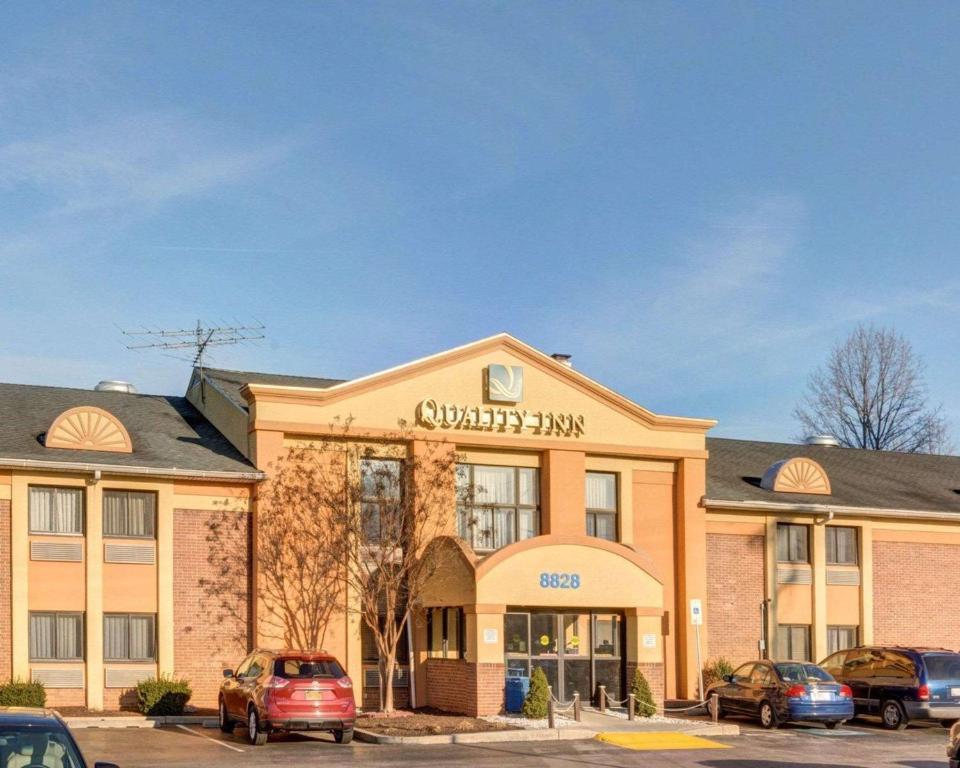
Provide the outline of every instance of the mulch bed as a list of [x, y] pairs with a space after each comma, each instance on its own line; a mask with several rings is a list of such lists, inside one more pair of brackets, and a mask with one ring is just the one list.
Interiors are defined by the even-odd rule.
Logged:
[[386, 736], [421, 736], [511, 730], [517, 730], [506, 724], [490, 722], [483, 720], [427, 708], [411, 711], [401, 711], [389, 716], [381, 713], [362, 714], [358, 716], [356, 727]]

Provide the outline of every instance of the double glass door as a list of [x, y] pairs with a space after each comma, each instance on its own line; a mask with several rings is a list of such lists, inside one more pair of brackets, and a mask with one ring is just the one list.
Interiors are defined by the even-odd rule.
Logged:
[[569, 701], [577, 691], [583, 702], [597, 699], [599, 685], [605, 685], [611, 695], [618, 698], [622, 696], [621, 618], [618, 614], [593, 612], [561, 613], [516, 610], [506, 613], [504, 633], [507, 675], [530, 675], [537, 666], [543, 670], [555, 696], [562, 701]]

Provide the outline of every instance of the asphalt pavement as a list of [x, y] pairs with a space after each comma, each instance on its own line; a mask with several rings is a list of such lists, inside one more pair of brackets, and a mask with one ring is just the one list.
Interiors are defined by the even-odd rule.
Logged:
[[148, 768], [163, 766], [210, 768], [306, 765], [392, 767], [440, 765], [486, 768], [526, 768], [600, 766], [607, 768], [629, 768], [633, 766], [698, 766], [709, 768], [810, 768], [895, 766], [899, 768], [945, 768], [946, 730], [940, 727], [912, 727], [903, 732], [887, 732], [872, 724], [857, 721], [833, 732], [817, 727], [788, 726], [775, 731], [763, 731], [741, 720], [741, 737], [710, 739], [715, 748], [653, 751], [636, 751], [595, 740], [548, 742], [515, 742], [472, 745], [388, 746], [362, 744], [336, 745], [329, 735], [279, 735], [262, 748], [247, 745], [240, 729], [230, 735], [196, 726], [156, 729], [78, 729], [75, 734], [90, 764], [97, 760], [115, 762], [123, 768]]

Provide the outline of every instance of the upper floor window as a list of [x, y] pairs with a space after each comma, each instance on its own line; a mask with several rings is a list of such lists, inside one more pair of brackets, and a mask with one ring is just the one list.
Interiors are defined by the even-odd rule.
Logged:
[[84, 529], [83, 522], [83, 489], [79, 488], [38, 486], [30, 486], [29, 491], [29, 528], [31, 533], [62, 534], [82, 534]]
[[539, 473], [536, 468], [460, 464], [457, 468], [458, 534], [476, 550], [494, 550], [508, 545], [516, 541], [533, 537], [539, 534]]
[[856, 527], [827, 526], [825, 531], [826, 537], [826, 563], [834, 565], [857, 565], [858, 561], [857, 550], [857, 531]]
[[156, 504], [156, 495], [151, 492], [142, 492], [115, 490], [105, 490], [103, 496], [103, 535], [115, 537], [155, 538]]
[[104, 614], [103, 654], [106, 661], [154, 661], [156, 657], [155, 628], [156, 620], [155, 614]]
[[779, 562], [798, 563], [809, 563], [809, 526], [802, 524], [790, 524], [780, 523], [777, 527], [777, 558]]
[[83, 634], [83, 614], [79, 612], [30, 612], [29, 617], [29, 653], [31, 661], [73, 661], [82, 660], [84, 655]]
[[385, 540], [395, 540], [400, 538], [402, 485], [401, 478], [402, 466], [400, 460], [369, 458], [361, 459], [361, 512], [365, 539], [369, 542], [379, 542]]
[[617, 541], [617, 514], [618, 510], [617, 493], [617, 477], [614, 473], [586, 472], [586, 531], [587, 535], [613, 541]]

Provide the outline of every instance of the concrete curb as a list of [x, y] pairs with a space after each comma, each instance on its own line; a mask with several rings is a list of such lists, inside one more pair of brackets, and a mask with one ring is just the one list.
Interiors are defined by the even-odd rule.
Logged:
[[208, 716], [163, 716], [151, 717], [136, 715], [128, 716], [72, 716], [62, 717], [71, 729], [99, 728], [108, 729], [143, 728], [156, 728], [168, 725], [199, 725], [203, 727], [209, 727], [218, 725], [216, 719], [212, 719]]
[[588, 729], [570, 727], [554, 729], [521, 729], [439, 735], [417, 736], [386, 736], [355, 727], [354, 734], [356, 739], [368, 743], [391, 745], [470, 744], [524, 741], [584, 740], [593, 738], [598, 732]]

